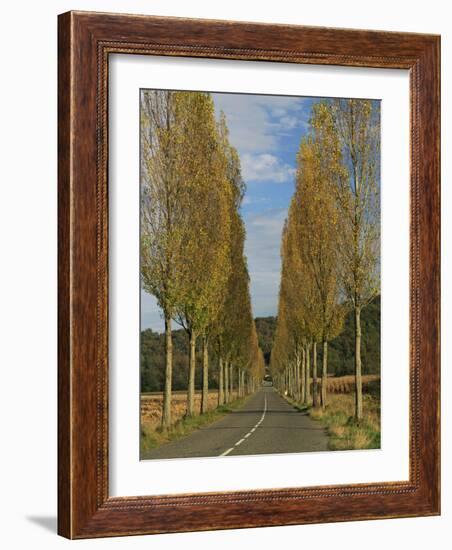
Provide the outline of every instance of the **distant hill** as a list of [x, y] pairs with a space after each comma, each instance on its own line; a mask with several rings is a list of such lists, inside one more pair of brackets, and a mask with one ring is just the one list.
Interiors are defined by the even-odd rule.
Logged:
[[[141, 351], [141, 367], [140, 371], [141, 387], [141, 392], [162, 391], [164, 386], [165, 360], [165, 336], [149, 329], [147, 329], [141, 332], [140, 353]], [[188, 341], [187, 336], [184, 330], [181, 329], [172, 331], [173, 339], [173, 390], [182, 390], [187, 388], [188, 364]], [[201, 374], [200, 369], [196, 369], [196, 385], [198, 388], [201, 383]]]
[[[361, 347], [362, 353], [362, 368], [363, 374], [380, 374], [380, 295], [362, 310], [361, 317], [362, 343]], [[343, 332], [335, 339], [330, 343], [328, 359], [329, 359], [329, 372], [339, 376], [354, 373], [354, 325], [353, 312], [350, 312], [346, 318]]]
[[276, 317], [268, 316], [270, 317], [261, 317], [255, 318], [256, 330], [257, 330], [259, 345], [264, 355], [267, 366], [270, 361], [271, 352], [276, 325]]
[[[164, 335], [154, 332], [149, 328], [141, 332], [141, 367], [140, 371], [141, 391], [147, 392], [154, 391], [162, 391], [164, 383], [165, 355], [164, 342]], [[378, 297], [362, 311], [362, 356], [363, 374], [380, 374], [380, 297]], [[343, 332], [337, 338], [330, 342], [328, 355], [329, 373], [340, 376], [354, 373], [354, 325], [353, 316], [351, 312], [346, 318]], [[188, 341], [187, 336], [183, 330], [173, 330], [173, 390], [185, 390], [187, 386], [188, 360]], [[261, 317], [255, 319], [260, 346], [264, 354], [267, 364], [269, 363], [276, 324], [276, 317]], [[218, 387], [216, 359], [212, 352], [209, 384], [212, 389]], [[201, 386], [201, 370], [198, 366], [196, 370], [196, 388]], [[201, 365], [200, 349], [198, 349], [198, 365]]]
[[[373, 302], [363, 309], [361, 316], [362, 338], [362, 358], [363, 374], [379, 374], [380, 370], [380, 295]], [[329, 351], [328, 355], [329, 373], [340, 376], [354, 373], [354, 326], [353, 311], [346, 316], [343, 332], [335, 339], [329, 343]], [[276, 317], [264, 317], [255, 319], [259, 342], [267, 363], [270, 361], [271, 351], [276, 324]]]

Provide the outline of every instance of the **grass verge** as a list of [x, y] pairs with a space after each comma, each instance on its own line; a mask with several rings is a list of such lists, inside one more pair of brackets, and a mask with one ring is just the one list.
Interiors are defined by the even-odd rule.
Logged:
[[329, 437], [329, 449], [334, 450], [373, 449], [380, 449], [380, 400], [369, 394], [363, 394], [363, 420], [357, 421], [354, 417], [354, 393], [347, 394], [335, 394], [329, 395], [326, 410], [310, 408], [309, 413], [310, 417], [321, 422], [327, 429]]
[[191, 417], [184, 417], [176, 422], [170, 429], [165, 429], [159, 428], [155, 429], [151, 429], [142, 423], [140, 433], [140, 453], [141, 457], [148, 452], [164, 444], [184, 437], [197, 430], [218, 420], [232, 411], [241, 407], [250, 396], [237, 399], [228, 404], [222, 405], [203, 414], [199, 414]]
[[325, 410], [301, 404], [283, 395], [290, 404], [302, 412], [306, 411], [313, 420], [319, 421], [326, 427], [329, 438], [328, 445], [331, 450], [380, 449], [380, 405], [379, 392], [375, 392], [363, 394], [363, 419], [359, 422], [354, 419], [354, 393], [338, 394], [327, 394], [327, 406]]

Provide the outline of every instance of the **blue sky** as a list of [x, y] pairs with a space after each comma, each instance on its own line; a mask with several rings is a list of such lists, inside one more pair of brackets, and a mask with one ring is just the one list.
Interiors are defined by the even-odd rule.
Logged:
[[[247, 188], [241, 210], [246, 229], [245, 253], [247, 257], [250, 276], [250, 287], [253, 313], [255, 317], [276, 315], [280, 277], [280, 245], [282, 228], [293, 191], [296, 165], [296, 155], [301, 139], [307, 131], [311, 107], [318, 99], [296, 97], [213, 93], [213, 98], [217, 114], [224, 111], [230, 133], [230, 141], [237, 149], [241, 160], [242, 172]], [[151, 328], [159, 332], [163, 332], [163, 323], [158, 306], [153, 298], [142, 290], [141, 303], [141, 328]]]

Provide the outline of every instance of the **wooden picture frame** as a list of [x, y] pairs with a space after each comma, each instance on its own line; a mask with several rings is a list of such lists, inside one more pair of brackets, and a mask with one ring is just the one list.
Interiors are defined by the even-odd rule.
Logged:
[[[58, 276], [59, 307], [58, 326], [58, 531], [63, 537], [79, 538], [250, 527], [435, 515], [440, 513], [440, 202], [440, 37], [431, 35], [201, 20], [80, 12], [69, 12], [59, 16], [58, 67], [58, 207], [59, 211]], [[136, 497], [110, 497], [108, 489], [108, 80], [108, 61], [111, 53], [270, 61], [291, 63], [408, 69], [410, 73], [411, 140], [410, 228], [410, 481], [215, 493]]]

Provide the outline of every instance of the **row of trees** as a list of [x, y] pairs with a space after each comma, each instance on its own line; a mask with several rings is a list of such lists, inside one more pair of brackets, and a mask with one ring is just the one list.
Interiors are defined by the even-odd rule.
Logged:
[[[353, 309], [355, 329], [355, 418], [362, 419], [361, 310], [379, 294], [380, 268], [380, 248], [379, 149], [379, 117], [372, 101], [341, 99], [316, 103], [312, 109], [309, 133], [301, 142], [297, 158], [296, 187], [283, 232], [281, 251], [282, 261], [282, 276], [280, 288], [278, 318], [271, 360], [271, 369], [278, 386], [302, 402], [326, 407], [326, 382], [328, 374], [328, 342], [341, 332], [346, 312]], [[318, 375], [318, 344], [322, 351], [321, 384]]]
[[229, 400], [235, 371], [240, 394], [251, 388], [263, 369], [263, 359], [258, 344], [251, 308], [248, 271], [244, 254], [245, 231], [239, 211], [244, 191], [238, 154], [229, 142], [226, 121], [223, 114], [217, 123], [212, 97], [206, 93], [145, 90], [141, 97], [141, 274], [143, 288], [156, 297], [165, 321], [165, 380], [162, 423], [163, 428], [171, 427], [172, 375], [172, 320], [185, 329], [189, 343], [189, 363], [187, 377], [187, 416], [195, 415], [195, 375], [197, 342], [202, 345], [202, 389], [201, 412], [206, 412], [208, 405], [209, 354], [214, 353], [217, 359], [220, 380], [218, 398], [219, 405]]

